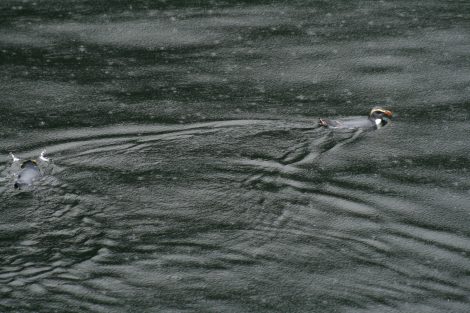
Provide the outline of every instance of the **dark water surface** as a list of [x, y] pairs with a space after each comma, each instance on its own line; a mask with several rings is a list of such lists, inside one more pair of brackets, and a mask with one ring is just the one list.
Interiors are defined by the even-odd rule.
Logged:
[[[0, 312], [303, 312], [470, 313], [470, 123], [470, 1], [207, 1], [1, 0], [0, 13]], [[393, 124], [373, 133], [334, 132], [316, 127], [320, 116], [367, 115], [373, 105], [388, 107], [396, 113]], [[24, 158], [36, 157], [43, 148], [53, 160], [45, 177], [30, 191], [15, 191], [8, 151]]]

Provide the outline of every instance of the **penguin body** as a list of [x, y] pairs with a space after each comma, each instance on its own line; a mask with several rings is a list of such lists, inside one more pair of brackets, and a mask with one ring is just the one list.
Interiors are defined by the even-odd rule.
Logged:
[[320, 126], [335, 129], [353, 129], [374, 130], [378, 129], [386, 125], [390, 122], [392, 115], [391, 111], [376, 107], [372, 109], [368, 117], [351, 117], [336, 119], [328, 119], [320, 118], [319, 123]]
[[34, 183], [33, 182], [40, 178], [42, 175], [40, 170], [35, 160], [28, 160], [23, 162], [21, 166], [21, 170], [18, 174], [14, 186], [17, 189], [21, 189], [24, 187], [30, 186]]
[[[13, 160], [13, 164], [21, 164], [20, 168], [18, 173], [13, 176], [16, 176], [14, 186], [15, 189], [21, 189], [31, 187], [33, 183], [41, 178], [43, 174], [40, 165], [42, 165], [49, 162], [50, 160], [44, 156], [45, 150], [41, 152], [39, 158], [40, 164], [35, 160], [30, 159], [22, 161], [10, 152], [10, 155]], [[16, 166], [13, 167], [17, 168]]]

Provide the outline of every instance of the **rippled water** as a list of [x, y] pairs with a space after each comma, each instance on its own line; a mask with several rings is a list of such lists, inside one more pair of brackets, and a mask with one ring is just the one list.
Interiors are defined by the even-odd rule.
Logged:
[[[469, 132], [470, 94], [470, 5], [465, 1], [296, 1], [292, 2], [132, 1], [5, 1], [0, 2], [0, 248], [0, 312], [463, 312], [470, 312], [470, 158]], [[375, 132], [333, 131], [316, 126], [318, 117], [365, 115], [377, 103], [396, 112], [393, 124]], [[37, 157], [44, 148], [52, 161], [32, 190], [15, 190], [9, 151], [25, 159]]]

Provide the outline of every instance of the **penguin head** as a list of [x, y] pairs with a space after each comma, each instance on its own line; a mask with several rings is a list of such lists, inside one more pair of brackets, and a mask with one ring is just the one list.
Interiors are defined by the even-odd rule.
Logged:
[[34, 160], [28, 160], [24, 161], [21, 165], [21, 169], [22, 168], [33, 166], [33, 167], [37, 166], [37, 162]]
[[393, 114], [391, 111], [384, 109], [380, 107], [374, 107], [371, 111], [369, 115], [369, 118], [373, 119], [375, 121], [380, 120], [380, 126], [383, 126], [387, 124], [391, 119], [393, 115]]

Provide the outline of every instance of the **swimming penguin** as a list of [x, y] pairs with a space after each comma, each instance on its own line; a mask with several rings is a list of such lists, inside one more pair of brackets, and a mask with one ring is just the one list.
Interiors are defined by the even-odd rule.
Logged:
[[[24, 187], [29, 187], [37, 180], [43, 175], [38, 164], [36, 160], [29, 159], [22, 162], [20, 167], [21, 169], [17, 175], [14, 185], [14, 189], [21, 189]], [[49, 162], [50, 160], [44, 156], [45, 150], [41, 152], [39, 159], [44, 162]], [[15, 157], [11, 152], [10, 155], [13, 159], [13, 163], [20, 162], [20, 158]]]
[[320, 118], [319, 125], [324, 127], [336, 129], [353, 129], [374, 130], [378, 129], [388, 124], [391, 120], [392, 116], [392, 112], [388, 110], [378, 107], [374, 107], [371, 111], [368, 117], [352, 117], [337, 119], [338, 120], [326, 119]]

